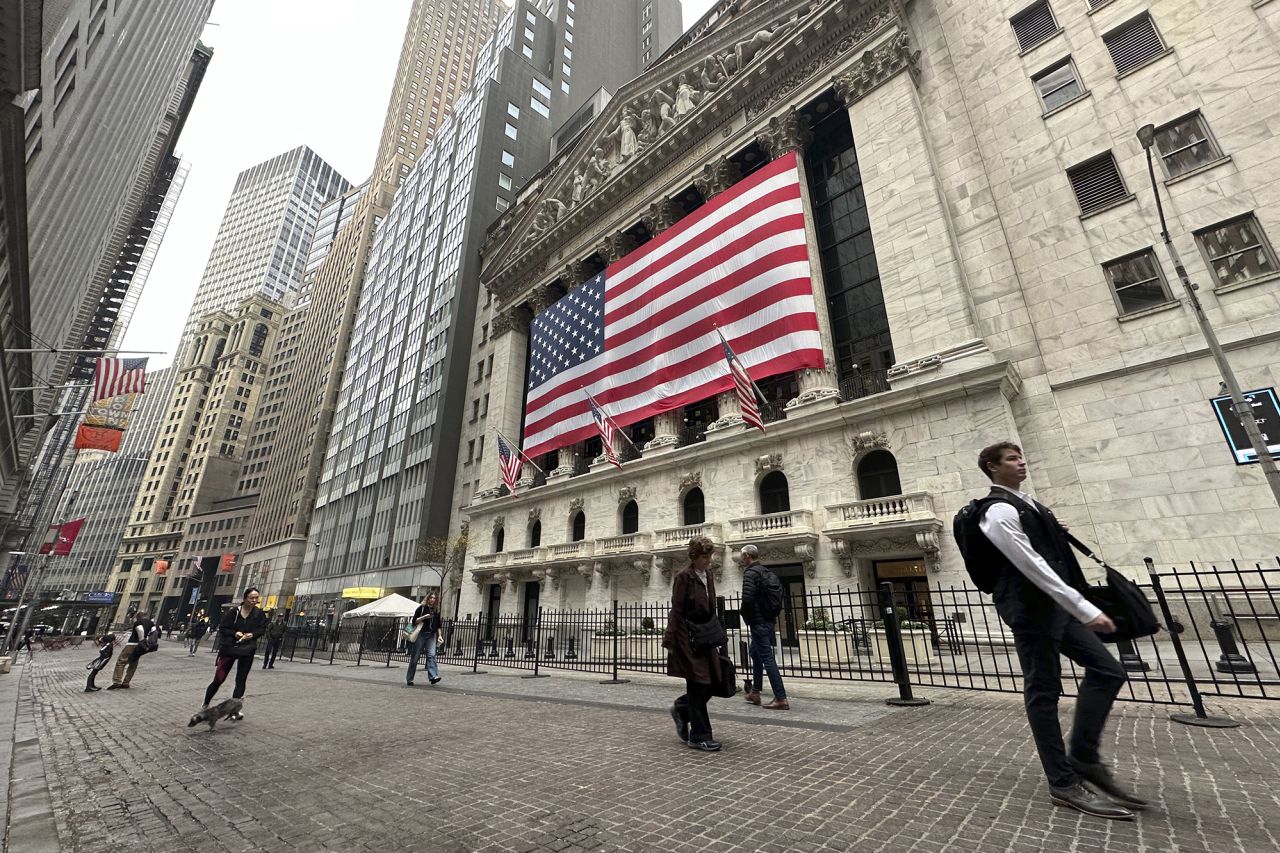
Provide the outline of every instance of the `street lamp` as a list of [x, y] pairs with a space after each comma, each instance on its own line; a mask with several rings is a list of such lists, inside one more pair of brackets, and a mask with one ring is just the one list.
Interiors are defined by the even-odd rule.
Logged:
[[1205, 341], [1222, 377], [1222, 381], [1231, 399], [1233, 408], [1245, 431], [1276, 502], [1280, 507], [1280, 472], [1266, 445], [1249, 402], [1245, 400], [1239, 384], [1197, 295], [1198, 286], [1192, 282], [1171, 238], [1165, 217], [1154, 169], [1152, 150], [1155, 136], [1155, 125], [1149, 124], [1137, 130], [1137, 137], [1146, 154], [1149, 175], [1161, 228], [1161, 236], [1172, 261]]

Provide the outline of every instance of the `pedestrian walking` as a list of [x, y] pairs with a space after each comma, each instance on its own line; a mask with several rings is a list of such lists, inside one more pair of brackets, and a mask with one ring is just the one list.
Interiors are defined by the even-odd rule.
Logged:
[[114, 634], [108, 633], [96, 639], [99, 646], [98, 656], [87, 665], [88, 673], [85, 692], [95, 692], [103, 689], [94, 685], [95, 679], [97, 674], [106, 667], [114, 652], [115, 638]]
[[193, 656], [197, 653], [199, 646], [209, 627], [209, 623], [206, 618], [202, 617], [193, 621], [187, 633], [188, 645], [188, 656]]
[[761, 706], [761, 692], [763, 676], [767, 673], [773, 700], [763, 707], [769, 710], [791, 710], [785, 689], [773, 652], [775, 624], [783, 605], [783, 591], [781, 583], [774, 572], [758, 563], [758, 548], [748, 543], [740, 549], [740, 559], [744, 567], [742, 593], [742, 616], [748, 627], [750, 638], [749, 651], [752, 664], [752, 687], [745, 698], [748, 703]]
[[282, 644], [286, 632], [285, 613], [280, 613], [269, 624], [266, 630], [266, 641], [263, 662], [263, 669], [269, 669], [274, 668], [274, 664]]
[[35, 632], [33, 628], [29, 628], [25, 630], [21, 641], [14, 651], [15, 655], [19, 651], [25, 648], [29, 659], [32, 655], [33, 651], [32, 642]]
[[[1067, 539], [1067, 531], [1051, 511], [1020, 488], [1028, 475], [1022, 449], [1009, 441], [983, 448], [978, 459], [980, 469], [994, 484], [976, 513], [980, 532], [993, 547], [984, 556], [999, 568], [992, 598], [999, 616], [1011, 628], [1024, 681], [1024, 702], [1031, 731], [1050, 789], [1050, 801], [1099, 818], [1133, 820], [1133, 811], [1148, 803], [1118, 784], [1100, 757], [1100, 741], [1111, 707], [1126, 679], [1125, 672], [1097, 635], [1116, 631], [1113, 622], [1083, 595], [1088, 585]], [[1076, 701], [1069, 753], [1064, 743], [1058, 712], [1061, 678], [1061, 654], [1086, 670]]]
[[426, 669], [430, 684], [434, 686], [442, 680], [438, 670], [437, 657], [437, 648], [444, 641], [441, 634], [442, 619], [438, 606], [438, 595], [430, 591], [412, 615], [410, 625], [419, 626], [417, 639], [410, 645], [408, 666], [406, 678], [406, 686], [413, 687], [419, 657], [425, 653]]
[[[694, 536], [688, 544], [689, 565], [674, 577], [672, 591], [672, 603], [662, 644], [668, 651], [667, 674], [685, 679], [687, 691], [676, 699], [671, 709], [678, 736], [691, 748], [709, 752], [719, 751], [722, 745], [714, 739], [707, 704], [713, 693], [713, 684], [718, 680], [719, 666], [718, 651], [724, 640], [714, 645], [695, 641], [694, 634], [713, 633], [718, 618], [714, 578], [709, 568], [715, 546], [707, 536]], [[722, 626], [718, 634], [723, 637]]]
[[[233, 698], [242, 699], [246, 689], [247, 679], [255, 657], [258, 639], [268, 627], [267, 617], [258, 606], [260, 594], [257, 588], [252, 587], [246, 590], [241, 605], [224, 612], [218, 631], [219, 644], [214, 677], [206, 689], [203, 707], [207, 708], [234, 665], [236, 670]], [[243, 719], [243, 712], [236, 712], [231, 719]]]
[[138, 611], [129, 633], [129, 638], [119, 654], [113, 673], [112, 684], [107, 687], [108, 690], [129, 689], [133, 677], [150, 636], [155, 627], [147, 611]]

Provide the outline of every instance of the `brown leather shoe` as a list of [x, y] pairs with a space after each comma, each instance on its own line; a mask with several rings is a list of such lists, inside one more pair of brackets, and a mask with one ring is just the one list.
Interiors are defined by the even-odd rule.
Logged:
[[789, 700], [776, 698], [768, 704], [764, 706], [765, 709], [770, 710], [790, 710]]
[[749, 703], [757, 706], [761, 705], [761, 697], [759, 692], [752, 691], [745, 694], [745, 701]]

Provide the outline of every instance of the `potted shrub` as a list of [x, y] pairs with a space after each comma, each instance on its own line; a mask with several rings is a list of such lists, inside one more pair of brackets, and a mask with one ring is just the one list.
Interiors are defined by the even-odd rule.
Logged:
[[618, 626], [613, 619], [607, 619], [602, 626], [594, 631], [591, 641], [591, 659], [596, 660], [611, 660], [614, 653], [614, 644], [617, 637], [618, 658], [624, 658], [626, 654], [626, 632]]
[[[903, 606], [897, 606], [896, 610], [906, 664], [917, 664], [928, 661], [933, 655], [930, 630], [926, 622], [908, 619], [908, 610]], [[882, 622], [875, 622], [870, 632], [878, 659], [887, 664], [890, 662], [889, 648], [886, 634]]]
[[629, 660], [650, 662], [666, 660], [666, 652], [661, 643], [663, 632], [657, 628], [653, 618], [647, 616], [642, 618], [639, 627], [632, 630], [625, 643], [620, 643], [620, 656]]
[[856, 651], [852, 629], [847, 622], [834, 620], [825, 608], [816, 608], [810, 612], [801, 629], [797, 631], [799, 646], [799, 658], [809, 666], [816, 666], [826, 663], [839, 664], [848, 663], [856, 658]]

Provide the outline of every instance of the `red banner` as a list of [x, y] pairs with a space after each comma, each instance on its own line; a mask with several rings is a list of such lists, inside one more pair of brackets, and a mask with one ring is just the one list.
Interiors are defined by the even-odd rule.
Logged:
[[157, 575], [165, 575], [169, 569], [170, 561], [161, 559], [156, 561], [154, 565], [154, 568]]
[[236, 555], [232, 553], [228, 553], [221, 556], [219, 566], [219, 572], [224, 573], [232, 573], [235, 571], [236, 559]]
[[107, 427], [98, 427], [81, 424], [77, 429], [74, 445], [75, 449], [90, 449], [117, 452], [121, 444], [123, 431]]
[[39, 555], [45, 555], [50, 554], [58, 538], [60, 527], [59, 525], [50, 525], [47, 530], [45, 537], [38, 549]]
[[81, 518], [63, 524], [59, 529], [57, 540], [51, 552], [53, 556], [68, 556], [81, 529], [87, 519]]

